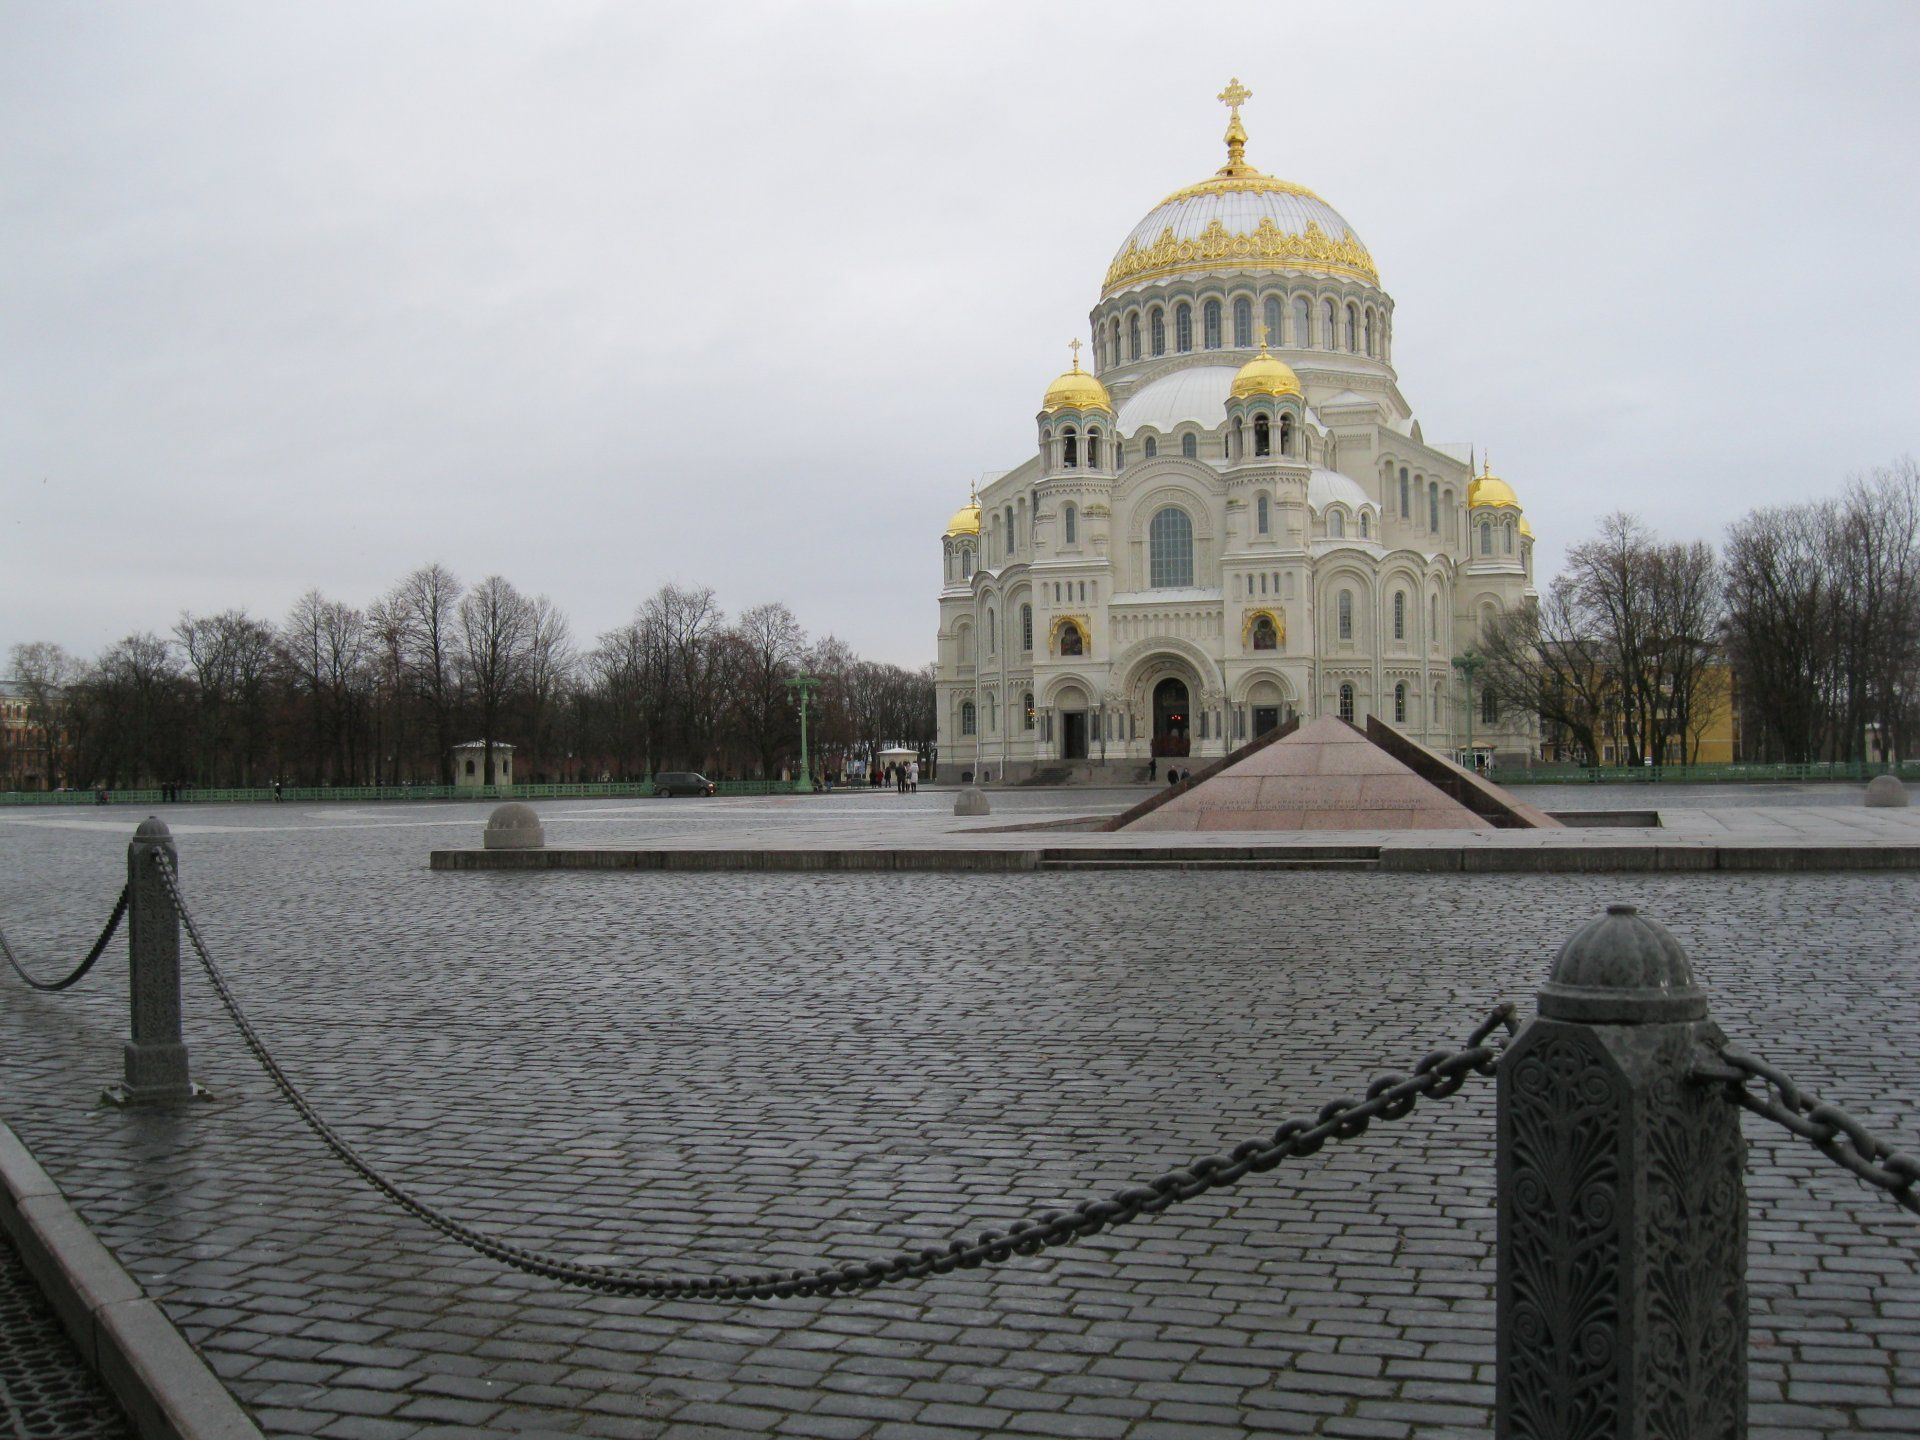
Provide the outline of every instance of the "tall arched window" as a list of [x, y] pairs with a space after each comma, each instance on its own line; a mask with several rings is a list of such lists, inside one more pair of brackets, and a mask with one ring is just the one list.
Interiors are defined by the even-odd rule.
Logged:
[[1299, 296], [1292, 301], [1292, 329], [1291, 342], [1297, 348], [1309, 348], [1312, 342], [1311, 327], [1311, 303], [1307, 297]]
[[1203, 343], [1206, 349], [1212, 350], [1222, 348], [1221, 304], [1217, 299], [1208, 299], [1203, 306]]
[[1273, 619], [1265, 614], [1256, 617], [1251, 630], [1251, 649], [1258, 651], [1270, 651], [1277, 650], [1278, 634]]
[[1125, 467], [1125, 459], [1124, 442], [1116, 438], [1114, 445], [1114, 467], [1117, 471]]
[[1182, 353], [1190, 352], [1193, 348], [1192, 310], [1190, 304], [1183, 301], [1178, 304], [1175, 310], [1175, 339], [1176, 349]]
[[998, 564], [1002, 555], [1002, 542], [999, 517], [996, 513], [989, 521], [988, 530], [989, 545], [988, 552], [990, 563]]
[[1109, 324], [1109, 363], [1116, 366], [1121, 362], [1121, 326], [1118, 318], [1114, 318]]
[[1152, 588], [1170, 588], [1187, 587], [1193, 585], [1193, 541], [1191, 520], [1183, 510], [1169, 505], [1152, 516], [1149, 528], [1149, 583]]
[[1267, 344], [1279, 349], [1284, 343], [1282, 326], [1283, 308], [1279, 297], [1268, 296], [1264, 304], [1264, 319], [1267, 335]]
[[1078, 463], [1078, 451], [1077, 432], [1071, 426], [1062, 431], [1062, 463], [1065, 468], [1076, 468]]
[[1404, 681], [1395, 684], [1394, 697], [1394, 717], [1395, 723], [1404, 725], [1407, 721], [1407, 687]]
[[1322, 348], [1331, 349], [1338, 349], [1337, 326], [1337, 310], [1333, 301], [1329, 299], [1322, 303], [1322, 335], [1321, 340]]
[[1361, 539], [1370, 539], [1370, 514], [1363, 510], [1359, 517]]
[[1166, 354], [1166, 339], [1163, 309], [1156, 306], [1150, 311], [1149, 324], [1152, 355], [1157, 357]]
[[995, 610], [989, 608], [986, 615], [986, 634], [989, 654], [997, 654], [997, 635]]
[[1256, 505], [1257, 530], [1259, 534], [1264, 535], [1270, 533], [1270, 503], [1268, 495], [1263, 492], [1257, 496]]
[[1181, 452], [1184, 458], [1197, 458], [1197, 436], [1192, 432], [1187, 432], [1181, 438]]
[[1130, 359], [1137, 361], [1141, 358], [1141, 342], [1140, 319], [1138, 312], [1134, 312], [1128, 316], [1128, 326]]
[[1143, 450], [1144, 458], [1148, 459], [1157, 458], [1157, 439], [1152, 436], [1147, 436], [1143, 443]]
[[1030, 603], [1023, 603], [1021, 607], [1021, 648], [1023, 652], [1031, 652], [1033, 648], [1033, 611]]
[[1429, 639], [1430, 643], [1438, 643], [1439, 639], [1438, 610], [1438, 594], [1430, 596], [1430, 624]]
[[1326, 514], [1326, 525], [1329, 538], [1344, 538], [1345, 531], [1344, 518], [1344, 513], [1338, 510], [1329, 510]]
[[1512, 554], [1514, 547], [1514, 526], [1509, 522], [1504, 528], [1504, 553]]
[[1100, 431], [1091, 427], [1087, 433], [1087, 464], [1089, 468], [1100, 468]]
[[1438, 534], [1440, 527], [1439, 487], [1437, 482], [1429, 482], [1428, 496], [1430, 516], [1430, 529], [1432, 533]]
[[1063, 505], [1063, 544], [1070, 546], [1077, 544], [1077, 508], [1071, 501]]
[[1349, 301], [1346, 314], [1346, 349], [1350, 352], [1357, 353], [1359, 349], [1358, 332], [1358, 307]]
[[1355, 718], [1355, 699], [1354, 688], [1351, 683], [1343, 683], [1339, 689], [1338, 715], [1341, 720], [1351, 724]]
[[1482, 555], [1492, 555], [1492, 526], [1490, 522], [1482, 521], [1479, 527], [1480, 537], [1480, 551]]
[[1344, 589], [1338, 593], [1336, 605], [1337, 617], [1337, 635], [1340, 640], [1352, 640], [1354, 634], [1353, 591]]
[[1375, 354], [1375, 313], [1370, 307], [1365, 313], [1364, 324], [1364, 341], [1365, 353], [1370, 357]]
[[1241, 459], [1245, 456], [1243, 428], [1243, 421], [1237, 416], [1232, 421], [1229, 444], [1229, 458]]
[[961, 560], [961, 574], [963, 579], [970, 579], [974, 570], [974, 552], [970, 549], [963, 549]]
[[965, 736], [971, 736], [976, 734], [976, 712], [975, 705], [970, 699], [962, 703], [960, 713], [961, 734]]
[[1270, 454], [1270, 419], [1264, 414], [1257, 414], [1253, 422], [1254, 455], [1259, 456], [1266, 456]]
[[1023, 697], [1023, 728], [1029, 731], [1035, 729], [1035, 712], [1034, 701], [1032, 692], [1024, 692]]
[[1014, 507], [1009, 505], [1004, 508], [1009, 557], [1017, 550], [1019, 541]]
[[1235, 298], [1233, 311], [1234, 344], [1236, 348], [1247, 348], [1253, 344], [1252, 328], [1252, 305], [1250, 300], [1244, 297]]
[[987, 707], [987, 727], [990, 732], [997, 730], [997, 696], [990, 690], [986, 695]]
[[1403, 641], [1406, 637], [1406, 593], [1401, 591], [1396, 591], [1393, 598], [1393, 639]]
[[1287, 414], [1282, 414], [1280, 418], [1280, 453], [1285, 456], [1293, 456], [1295, 452], [1294, 439], [1294, 424], [1292, 416]]
[[1410, 519], [1410, 492], [1409, 471], [1406, 466], [1399, 469], [1399, 482], [1400, 512], [1403, 519]]

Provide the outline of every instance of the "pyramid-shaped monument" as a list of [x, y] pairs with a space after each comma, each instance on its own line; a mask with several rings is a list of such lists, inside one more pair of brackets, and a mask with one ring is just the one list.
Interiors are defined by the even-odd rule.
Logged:
[[1108, 828], [1147, 831], [1280, 831], [1557, 828], [1559, 822], [1373, 719], [1365, 732], [1336, 718], [1320, 718], [1246, 746], [1197, 780], [1169, 790], [1115, 820]]

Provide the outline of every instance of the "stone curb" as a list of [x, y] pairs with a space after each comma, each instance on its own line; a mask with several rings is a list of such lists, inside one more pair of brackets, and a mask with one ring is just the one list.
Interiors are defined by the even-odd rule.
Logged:
[[10, 1127], [0, 1121], [0, 1221], [81, 1354], [129, 1416], [142, 1440], [261, 1440], [261, 1433], [205, 1362], [87, 1226]]

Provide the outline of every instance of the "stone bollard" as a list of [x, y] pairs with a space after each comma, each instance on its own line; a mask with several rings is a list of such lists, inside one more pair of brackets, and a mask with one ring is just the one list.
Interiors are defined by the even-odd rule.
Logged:
[[1540, 1440], [1577, 1435], [1597, 1440], [1741, 1440], [1747, 1433], [1747, 1345], [1745, 1150], [1737, 1110], [1714, 1085], [1695, 1079], [1695, 1065], [1716, 1063], [1707, 1043], [1721, 1040], [1678, 940], [1628, 905], [1613, 905], [1564, 944], [1538, 997], [1538, 1015], [1506, 1049], [1498, 1073], [1498, 1265], [1496, 1437], [1500, 1440]]
[[139, 826], [128, 850], [129, 926], [129, 977], [131, 1004], [131, 1038], [124, 1048], [124, 1084], [107, 1089], [108, 1100], [123, 1105], [188, 1099], [203, 1093], [190, 1080], [187, 1049], [181, 1031], [180, 926], [175, 906], [157, 871], [157, 858], [163, 855], [177, 868], [177, 853], [167, 824], [151, 816]]
[[955, 816], [973, 817], [990, 815], [991, 811], [990, 803], [985, 793], [976, 786], [969, 786], [961, 791], [956, 800], [953, 812]]
[[483, 848], [489, 850], [527, 850], [544, 848], [544, 830], [534, 807], [522, 802], [509, 802], [498, 806], [492, 811], [483, 833]]
[[1871, 779], [1866, 787], [1863, 802], [1865, 806], [1875, 808], [1900, 808], [1909, 806], [1910, 798], [1906, 787], [1899, 777], [1891, 773], [1884, 773]]

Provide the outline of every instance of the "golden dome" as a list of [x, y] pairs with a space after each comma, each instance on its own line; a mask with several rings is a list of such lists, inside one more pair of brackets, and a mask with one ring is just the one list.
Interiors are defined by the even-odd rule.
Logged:
[[1070, 344], [1074, 354], [1072, 368], [1055, 379], [1046, 391], [1042, 408], [1048, 414], [1064, 409], [1099, 409], [1111, 412], [1113, 407], [1108, 391], [1097, 377], [1079, 368], [1077, 357], [1080, 343], [1077, 339]]
[[1531, 529], [1530, 525], [1523, 515], [1519, 521], [1518, 526], [1518, 531], [1521, 536], [1530, 539], [1534, 538], [1534, 533]]
[[978, 536], [981, 528], [981, 509], [976, 496], [967, 505], [954, 513], [944, 534], [948, 538], [963, 536]]
[[1485, 507], [1521, 509], [1520, 504], [1514, 491], [1501, 479], [1492, 475], [1490, 471], [1490, 460], [1483, 457], [1483, 473], [1471, 481], [1468, 490], [1468, 501], [1469, 509]]
[[1234, 399], [1244, 399], [1256, 396], [1301, 397], [1302, 391], [1297, 375], [1286, 363], [1272, 356], [1267, 348], [1263, 325], [1260, 353], [1241, 367], [1232, 383], [1230, 393]]

